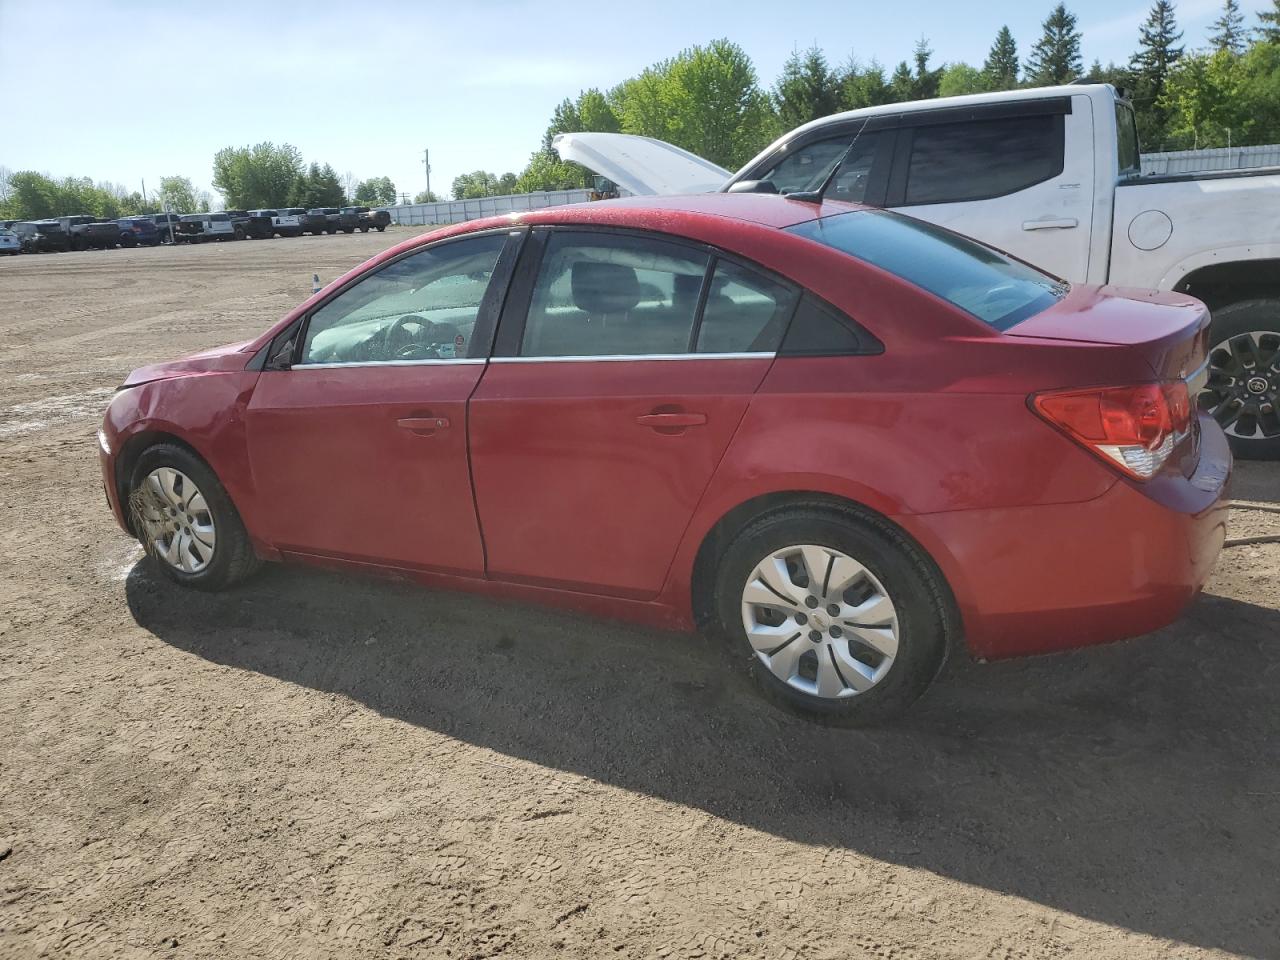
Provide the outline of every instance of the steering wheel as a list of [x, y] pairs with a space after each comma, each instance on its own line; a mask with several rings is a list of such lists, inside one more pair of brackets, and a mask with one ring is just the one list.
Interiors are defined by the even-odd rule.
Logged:
[[386, 330], [383, 340], [383, 354], [390, 359], [439, 359], [439, 353], [427, 339], [433, 326], [431, 322], [418, 315], [408, 314], [400, 317]]

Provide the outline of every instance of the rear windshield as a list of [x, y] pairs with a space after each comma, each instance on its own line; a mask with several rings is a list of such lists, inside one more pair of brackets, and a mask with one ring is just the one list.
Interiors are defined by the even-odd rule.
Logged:
[[955, 305], [998, 330], [1004, 330], [1056, 303], [1068, 290], [1067, 284], [979, 243], [924, 222], [884, 211], [859, 211], [801, 223], [788, 228], [789, 232], [814, 240], [887, 271]]

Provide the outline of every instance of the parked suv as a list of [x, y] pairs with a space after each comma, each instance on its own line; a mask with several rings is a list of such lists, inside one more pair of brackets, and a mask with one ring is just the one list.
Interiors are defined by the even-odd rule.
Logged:
[[362, 232], [367, 232], [371, 227], [382, 233], [392, 220], [388, 210], [372, 210], [366, 206], [342, 207], [342, 215], [347, 216], [354, 216], [356, 220], [356, 227]]
[[21, 239], [24, 251], [32, 253], [47, 252], [64, 252], [70, 249], [70, 238], [58, 221], [49, 220], [20, 222], [14, 223], [13, 229]]
[[10, 229], [6, 228], [0, 228], [0, 254], [7, 255], [16, 255], [20, 253], [22, 248], [21, 241], [17, 234]]
[[102, 220], [88, 215], [71, 215], [52, 219], [60, 223], [69, 237], [71, 250], [81, 250], [89, 248], [104, 249], [114, 249], [120, 242], [118, 224], [113, 220]]
[[156, 225], [159, 233], [161, 243], [174, 243], [181, 215], [174, 213], [151, 214], [151, 218]]
[[[322, 232], [334, 235], [340, 227], [340, 220], [341, 216], [339, 208], [315, 208], [307, 211], [303, 224], [306, 231], [317, 235]], [[354, 231], [354, 224], [351, 229]]]
[[228, 240], [243, 239], [245, 234], [234, 226], [229, 216], [225, 212], [183, 215], [178, 225], [177, 242], [195, 243], [216, 240]]
[[301, 235], [301, 216], [297, 213], [292, 213], [287, 210], [265, 209], [250, 211], [251, 216], [266, 218], [270, 220], [272, 233], [274, 236], [287, 237], [295, 237]]
[[150, 246], [158, 246], [161, 241], [161, 235], [154, 222], [150, 217], [144, 216], [121, 218], [117, 223], [120, 229], [120, 242], [122, 247], [132, 247], [141, 245]]
[[260, 214], [242, 210], [219, 211], [225, 214], [231, 219], [233, 226], [249, 239], [270, 239], [275, 235], [271, 218]]

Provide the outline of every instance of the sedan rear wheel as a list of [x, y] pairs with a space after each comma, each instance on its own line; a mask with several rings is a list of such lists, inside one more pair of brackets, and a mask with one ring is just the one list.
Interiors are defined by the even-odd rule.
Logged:
[[129, 501], [131, 528], [165, 575], [183, 585], [212, 590], [225, 588], [251, 574], [260, 565], [239, 515], [225, 490], [208, 466], [190, 451], [173, 444], [158, 444], [142, 452], [133, 469]]
[[772, 701], [814, 719], [839, 726], [878, 722], [904, 710], [927, 688], [943, 664], [953, 623], [949, 594], [934, 566], [905, 535], [882, 518], [856, 510], [813, 504], [769, 514], [744, 529], [725, 551], [716, 579], [715, 606], [720, 627], [762, 691]]

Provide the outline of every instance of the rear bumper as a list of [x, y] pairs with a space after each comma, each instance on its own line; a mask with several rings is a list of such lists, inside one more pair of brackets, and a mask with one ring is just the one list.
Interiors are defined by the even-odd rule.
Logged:
[[1214, 422], [1202, 417], [1202, 454], [1194, 477], [1162, 477], [1143, 485], [1120, 480], [1099, 497], [1080, 503], [993, 510], [964, 511], [897, 518], [937, 560], [957, 599], [969, 648], [975, 656], [990, 658], [1041, 653], [1113, 641], [1151, 632], [1177, 619], [1208, 580], [1225, 537], [1231, 458], [1224, 435]]

